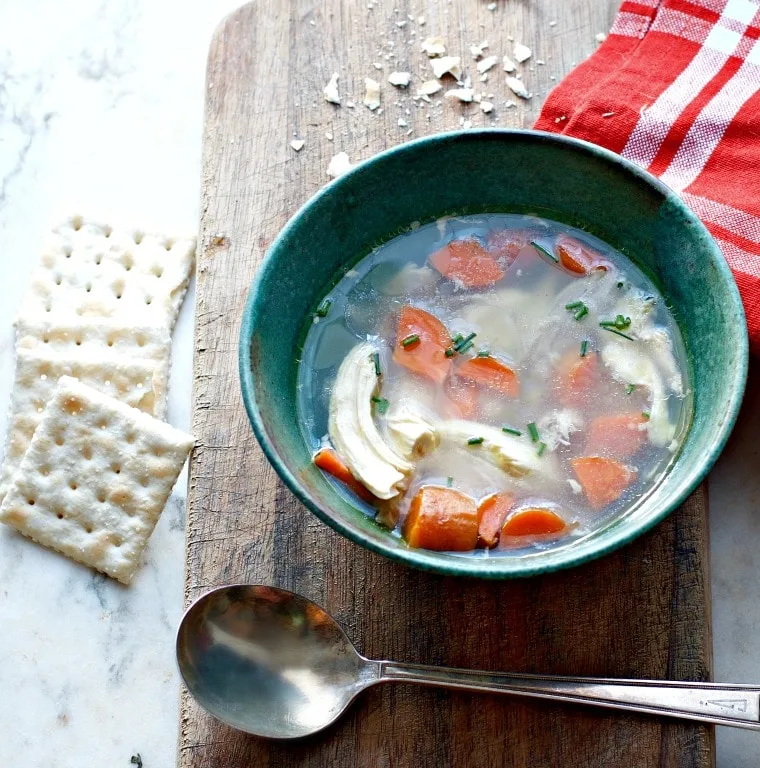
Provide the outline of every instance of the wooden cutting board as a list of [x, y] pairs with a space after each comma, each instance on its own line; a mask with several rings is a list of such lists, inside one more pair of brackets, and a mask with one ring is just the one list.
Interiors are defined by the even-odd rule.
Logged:
[[[331, 155], [345, 150], [354, 162], [407, 139], [458, 126], [463, 117], [476, 125], [531, 126], [548, 88], [595, 47], [595, 33], [610, 28], [615, 0], [500, 1], [493, 12], [484, 0], [398, 0], [257, 0], [229, 16], [215, 32], [209, 54], [203, 161], [201, 235], [197, 285], [193, 430], [198, 442], [191, 465], [187, 536], [186, 603], [215, 586], [232, 582], [268, 583], [295, 590], [320, 602], [340, 620], [361, 651], [370, 657], [455, 666], [543, 673], [710, 680], [711, 664], [706, 488], [702, 487], [662, 525], [627, 548], [582, 568], [530, 580], [496, 583], [438, 577], [393, 564], [339, 537], [304, 509], [279, 482], [252, 435], [239, 393], [237, 345], [241, 312], [251, 278], [268, 245], [294, 211], [328, 180], [325, 171]], [[295, 744], [269, 743], [230, 730], [202, 712], [185, 693], [183, 697], [179, 764], [185, 768], [240, 768], [252, 766], [490, 768], [494, 766], [637, 766], [713, 766], [715, 737], [710, 727], [485, 695], [469, 695], [403, 686], [386, 686], [368, 692], [340, 723], [320, 736]], [[435, 33], [444, 36], [450, 54], [460, 55], [478, 90], [493, 94], [495, 122], [475, 105], [414, 105], [410, 96], [431, 73], [417, 41]], [[511, 108], [500, 65], [480, 84], [468, 46], [487, 39], [489, 55], [511, 53], [510, 36], [532, 47], [535, 57], [522, 68], [533, 99]], [[382, 83], [383, 111], [372, 113], [361, 104], [367, 75]], [[340, 73], [341, 108], [326, 103], [321, 92], [333, 72]], [[385, 79], [391, 70], [412, 72], [410, 93], [395, 90]], [[296, 135], [307, 142], [298, 154], [288, 144]]]

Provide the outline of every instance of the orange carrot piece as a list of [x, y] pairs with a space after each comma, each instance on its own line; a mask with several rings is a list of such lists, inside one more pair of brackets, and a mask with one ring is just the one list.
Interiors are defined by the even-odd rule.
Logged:
[[499, 392], [508, 397], [515, 398], [519, 396], [520, 390], [519, 380], [514, 370], [493, 356], [471, 358], [457, 367], [457, 375], [465, 379]]
[[470, 419], [476, 414], [478, 402], [477, 393], [474, 387], [464, 382], [455, 379], [451, 379], [445, 388], [445, 392], [446, 396], [450, 402], [450, 407], [445, 408], [454, 418]]
[[549, 509], [536, 507], [520, 509], [508, 518], [504, 524], [501, 532], [503, 536], [539, 536], [553, 534], [564, 531], [567, 525], [559, 515]]
[[[451, 345], [451, 339], [445, 326], [433, 315], [421, 309], [407, 305], [401, 311], [398, 324], [396, 344], [394, 350], [394, 361], [412, 371], [428, 378], [439, 384], [446, 380], [451, 370], [451, 359], [446, 357], [445, 352]], [[403, 340], [414, 335], [419, 336], [419, 342], [403, 347]]]
[[490, 254], [496, 258], [505, 258], [510, 265], [517, 257], [521, 249], [529, 245], [534, 236], [529, 231], [504, 229], [506, 230], [495, 230], [490, 232], [487, 239], [487, 248]]
[[556, 377], [557, 397], [562, 404], [567, 407], [576, 407], [584, 405], [598, 382], [600, 374], [597, 354], [592, 352], [583, 357], [579, 356], [577, 350], [565, 354], [558, 364]]
[[423, 486], [414, 497], [403, 527], [403, 534], [409, 546], [439, 551], [472, 551], [477, 545], [479, 514], [476, 502], [469, 496], [455, 489], [445, 488], [437, 486]]
[[554, 243], [561, 264], [570, 271], [576, 274], [584, 275], [595, 269], [608, 270], [609, 264], [600, 255], [574, 238], [564, 235], [559, 235]]
[[473, 288], [489, 286], [499, 281], [504, 275], [504, 271], [486, 249], [476, 239], [465, 239], [453, 241], [429, 256], [429, 261], [435, 269], [448, 279], [460, 281], [464, 286]]
[[479, 508], [480, 521], [478, 531], [478, 545], [487, 548], [493, 548], [498, 542], [501, 529], [507, 516], [514, 506], [515, 499], [512, 493], [502, 492], [487, 497], [481, 501]]
[[647, 421], [646, 417], [640, 413], [621, 413], [619, 414], [599, 416], [591, 422], [588, 433], [586, 445], [586, 453], [590, 455], [603, 455], [618, 458], [627, 458], [637, 453], [645, 441], [646, 433], [644, 426]]
[[618, 499], [626, 488], [635, 480], [637, 474], [634, 470], [615, 460], [597, 456], [589, 456], [572, 459], [571, 465], [591, 506], [595, 509], [599, 510]]
[[313, 457], [314, 464], [320, 469], [334, 477], [344, 484], [360, 498], [366, 501], [371, 502], [377, 501], [376, 497], [358, 480], [353, 476], [348, 468], [335, 451], [331, 448], [321, 448]]

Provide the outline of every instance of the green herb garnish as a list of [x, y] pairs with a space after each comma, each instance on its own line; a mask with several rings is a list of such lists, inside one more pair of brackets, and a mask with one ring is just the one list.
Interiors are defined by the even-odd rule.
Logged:
[[143, 762], [140, 754], [138, 752], [136, 755], [132, 755], [130, 759], [130, 764], [136, 765], [139, 768], [143, 768]]
[[467, 445], [472, 445], [470, 446], [478, 445], [482, 444], [484, 442], [484, 438], [479, 436], [477, 437], [472, 437], [467, 440]]
[[477, 357], [484, 358], [490, 357], [490, 352], [487, 350], [479, 350], [477, 354]]
[[589, 344], [588, 340], [584, 339], [581, 343], [580, 350], [580, 357], [585, 357], [587, 354], [588, 348], [588, 344]]
[[559, 259], [552, 253], [544, 247], [534, 241], [531, 241], [531, 245], [540, 253], [544, 255], [550, 259], [555, 263], [559, 263]]
[[314, 315], [319, 318], [323, 318], [327, 316], [329, 312], [333, 302], [331, 298], [325, 298], [319, 305]]
[[373, 361], [376, 376], [381, 376], [380, 357], [378, 352], [374, 352], [371, 356], [371, 360]]
[[650, 412], [646, 411], [642, 411], [642, 413], [641, 414], [644, 419], [648, 421], [649, 420], [651, 416]]
[[402, 347], [407, 348], [413, 345], [416, 345], [420, 340], [419, 334], [411, 334], [404, 338], [401, 342]]
[[462, 334], [461, 333], [457, 333], [454, 337], [451, 338], [452, 343], [456, 348], [456, 345], [460, 343], [463, 339], [464, 338]]
[[383, 397], [372, 396], [371, 401], [375, 403], [376, 409], [379, 414], [384, 414], [388, 411], [389, 405], [389, 401]]
[[477, 335], [474, 331], [467, 336], [459, 340], [454, 346], [455, 351], [461, 353], [466, 350], [473, 346], [472, 341]]
[[625, 389], [626, 396], [627, 395], [629, 395], [633, 393], [636, 388], [636, 385], [632, 384], [628, 384]]
[[540, 442], [537, 447], [537, 454], [540, 458], [542, 456], [547, 446], [544, 442]]
[[583, 318], [589, 311], [585, 305], [576, 311], [573, 318], [577, 321]]
[[604, 328], [614, 328], [618, 330], [625, 330], [629, 328], [631, 324], [631, 318], [618, 314], [614, 320], [610, 320], [600, 321], [600, 326]]
[[453, 487], [453, 477], [449, 476], [446, 480], [446, 486], [449, 488]]
[[508, 434], [516, 436], [521, 436], [522, 432], [521, 431], [511, 427], [507, 426], [503, 426], [502, 431]]
[[577, 300], [579, 301], [572, 302], [565, 305], [565, 310], [575, 310], [585, 306], [583, 301]]
[[540, 436], [536, 425], [534, 422], [530, 422], [527, 426], [528, 431], [531, 439], [534, 443], [539, 442]]
[[452, 358], [455, 353], [453, 348], [450, 347], [446, 349], [444, 355], [448, 358]]
[[633, 341], [634, 339], [630, 336], [620, 331], [613, 327], [602, 326], [603, 330], [613, 333], [619, 336], [628, 340]]

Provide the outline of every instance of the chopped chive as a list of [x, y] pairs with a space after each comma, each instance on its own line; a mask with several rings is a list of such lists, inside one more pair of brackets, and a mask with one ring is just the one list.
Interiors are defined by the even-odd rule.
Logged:
[[472, 437], [467, 440], [467, 445], [472, 445], [470, 446], [478, 445], [482, 444], [484, 442], [484, 438], [482, 437]]
[[452, 357], [455, 353], [453, 348], [450, 347], [446, 349], [444, 355], [448, 358]]
[[584, 305], [579, 309], [575, 312], [574, 317], [575, 320], [579, 320], [583, 318], [584, 316], [588, 314], [588, 308]]
[[477, 335], [474, 331], [467, 336], [468, 337], [461, 338], [459, 342], [455, 343], [454, 346], [454, 350], [461, 353], [465, 348], [469, 348], [469, 346], [472, 346], [472, 341]]
[[373, 360], [376, 376], [381, 376], [380, 357], [378, 352], [374, 352], [371, 356], [372, 362]]
[[584, 339], [581, 343], [580, 350], [580, 357], [585, 357], [587, 354], [588, 348], [588, 344], [589, 344], [588, 340]]
[[537, 454], [539, 457], [542, 456], [547, 446], [544, 442], [540, 442], [537, 447]]
[[624, 282], [622, 281], [618, 281], [617, 283], [617, 287], [618, 289], [622, 289], [624, 286]]
[[555, 263], [559, 263], [559, 259], [552, 253], [544, 247], [534, 241], [531, 241], [531, 245], [540, 253], [546, 256], [550, 259]]
[[530, 422], [527, 426], [528, 431], [533, 442], [539, 442], [540, 436], [536, 425], [534, 422]]
[[503, 426], [502, 431], [508, 434], [516, 436], [521, 436], [522, 432], [521, 431], [511, 427], [507, 426]]
[[490, 357], [490, 352], [487, 350], [483, 350], [483, 349], [478, 351], [477, 356], [478, 357], [485, 358]]
[[646, 411], [642, 411], [641, 415], [645, 420], [649, 420], [651, 416], [650, 412]]
[[603, 330], [613, 333], [626, 339], [633, 341], [634, 339], [630, 336], [612, 327], [602, 326]]
[[572, 302], [565, 305], [565, 309], [568, 310], [575, 310], [585, 306], [583, 302], [579, 300], [579, 301]]
[[607, 329], [612, 328], [619, 330], [625, 330], [631, 326], [631, 318], [618, 314], [614, 320], [610, 320], [600, 321], [600, 326]]
[[455, 346], [460, 342], [462, 341], [464, 337], [461, 333], [457, 333], [454, 337], [451, 338], [452, 344]]
[[401, 342], [402, 347], [407, 348], [412, 345], [416, 345], [420, 340], [419, 334], [411, 334], [403, 339]]
[[449, 476], [446, 480], [446, 486], [449, 488], [453, 487], [453, 477]]
[[633, 393], [636, 387], [634, 384], [628, 384], [625, 389], [625, 394], [629, 395]]
[[467, 340], [463, 345], [459, 347], [458, 352], [461, 354], [463, 354], [471, 348], [473, 347], [473, 343], [472, 340]]
[[374, 395], [371, 399], [374, 404], [375, 402], [377, 412], [381, 414], [381, 415], [386, 413], [389, 407], [389, 402], [387, 399], [375, 396]]
[[319, 318], [323, 318], [327, 316], [329, 312], [333, 302], [331, 298], [325, 298], [318, 306], [314, 314], [315, 317]]

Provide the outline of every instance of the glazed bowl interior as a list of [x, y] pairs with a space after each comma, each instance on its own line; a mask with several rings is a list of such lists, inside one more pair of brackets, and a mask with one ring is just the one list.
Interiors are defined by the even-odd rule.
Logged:
[[[660, 521], [686, 499], [715, 461], [733, 425], [743, 392], [747, 366], [747, 332], [742, 305], [730, 271], [707, 230], [672, 191], [632, 164], [607, 151], [583, 142], [536, 132], [484, 130], [440, 135], [415, 141], [377, 155], [323, 189], [296, 214], [273, 243], [251, 289], [241, 328], [240, 372], [245, 405], [258, 440], [281, 478], [309, 509], [346, 537], [386, 556], [435, 572], [492, 578], [525, 576], [575, 565], [619, 547]], [[543, 552], [495, 557], [469, 556], [412, 549], [342, 497], [314, 465], [297, 420], [296, 395], [297, 361], [311, 312], [336, 281], [373, 248], [416, 222], [425, 223], [447, 215], [489, 211], [529, 213], [570, 224], [596, 235], [628, 256], [655, 282], [675, 315], [686, 344], [693, 390], [693, 419], [682, 449], [668, 474], [630, 513], [610, 520], [585, 536]]]

